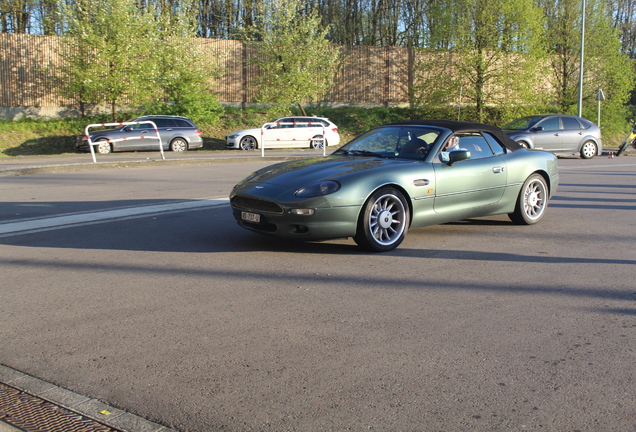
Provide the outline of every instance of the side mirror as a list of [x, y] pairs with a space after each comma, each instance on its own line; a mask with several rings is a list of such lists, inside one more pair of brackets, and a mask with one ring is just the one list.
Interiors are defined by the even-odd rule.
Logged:
[[536, 127], [532, 128], [531, 132], [539, 132], [544, 131], [544, 128], [539, 126], [540, 127]]
[[126, 132], [131, 132], [133, 130], [131, 126], [128, 126], [123, 129]]
[[458, 150], [450, 152], [449, 157], [449, 163], [447, 164], [451, 165], [457, 162], [469, 159], [471, 157], [471, 153], [469, 151], [465, 150]]

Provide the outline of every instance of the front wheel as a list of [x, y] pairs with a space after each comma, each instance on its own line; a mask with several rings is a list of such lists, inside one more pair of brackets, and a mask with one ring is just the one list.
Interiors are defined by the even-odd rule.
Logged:
[[181, 138], [176, 138], [171, 142], [170, 147], [171, 151], [176, 152], [183, 152], [187, 150], [188, 149], [188, 145], [185, 139]]
[[597, 148], [596, 144], [592, 141], [586, 141], [581, 148], [581, 152], [580, 153], [582, 158], [585, 159], [590, 159], [594, 157], [597, 153]]
[[250, 136], [245, 136], [240, 140], [239, 145], [240, 149], [243, 150], [252, 150], [256, 149], [257, 145], [257, 143], [254, 137]]
[[390, 187], [385, 187], [373, 193], [363, 207], [358, 223], [357, 232], [353, 239], [360, 247], [377, 252], [384, 252], [392, 250], [399, 246], [405, 237], [408, 228], [409, 218], [409, 208], [402, 193], [394, 188]]
[[96, 142], [96, 149], [98, 153], [103, 154], [108, 154], [112, 152], [112, 147], [110, 143], [107, 139], [104, 138], [100, 139]]
[[546, 181], [540, 174], [533, 174], [525, 181], [519, 194], [514, 212], [509, 214], [509, 218], [514, 222], [521, 225], [529, 225], [537, 223], [544, 216], [548, 203], [548, 189]]

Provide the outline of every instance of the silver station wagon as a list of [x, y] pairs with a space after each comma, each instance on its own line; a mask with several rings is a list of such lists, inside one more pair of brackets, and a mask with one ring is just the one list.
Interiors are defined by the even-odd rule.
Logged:
[[[178, 152], [203, 147], [203, 142], [200, 130], [189, 118], [177, 116], [157, 115], [149, 115], [136, 118], [129, 122], [140, 122], [136, 124], [128, 124], [112, 129], [97, 131], [90, 134], [91, 141], [96, 151], [102, 154], [123, 151], [159, 151], [155, 130], [151, 121], [156, 125], [163, 149]], [[90, 151], [86, 137], [80, 136], [76, 145], [77, 151]]]

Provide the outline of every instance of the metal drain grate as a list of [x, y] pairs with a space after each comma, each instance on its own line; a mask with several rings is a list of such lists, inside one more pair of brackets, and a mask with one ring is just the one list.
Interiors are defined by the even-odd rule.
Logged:
[[6, 385], [0, 383], [0, 420], [27, 432], [119, 432], [119, 431], [78, 414]]

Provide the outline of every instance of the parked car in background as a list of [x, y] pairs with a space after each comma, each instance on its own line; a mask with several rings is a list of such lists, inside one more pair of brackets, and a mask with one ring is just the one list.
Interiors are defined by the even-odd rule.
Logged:
[[547, 151], [557, 154], [579, 155], [583, 158], [588, 159], [601, 154], [603, 150], [600, 127], [584, 118], [570, 115], [551, 114], [547, 115], [538, 115], [522, 117], [503, 126], [502, 130], [512, 139], [529, 149], [538, 149]]
[[226, 148], [231, 149], [253, 150], [262, 146], [265, 139], [265, 148], [322, 148], [323, 138], [327, 146], [337, 146], [340, 142], [338, 127], [326, 118], [294, 116], [295, 117], [285, 117], [266, 123], [264, 129], [256, 128], [236, 131], [226, 136]]
[[[157, 115], [149, 115], [136, 118], [129, 122], [141, 122], [137, 124], [127, 124], [113, 129], [89, 132], [91, 141], [96, 151], [102, 154], [113, 152], [126, 151], [159, 150], [154, 127], [149, 121], [153, 122], [157, 127], [161, 141], [164, 150], [179, 151], [185, 151], [189, 149], [200, 148], [204, 145], [199, 128], [189, 118], [177, 116]], [[76, 145], [77, 151], [90, 151], [86, 137], [80, 136]]]
[[[353, 237], [362, 248], [380, 252], [394, 249], [401, 243], [409, 229], [477, 217], [507, 213], [515, 224], [530, 225], [539, 222], [545, 214], [549, 199], [556, 191], [559, 179], [557, 157], [553, 154], [541, 151], [528, 151], [510, 139], [498, 128], [484, 124], [438, 120], [414, 120], [379, 127], [359, 136], [327, 156], [301, 159], [277, 164], [257, 170], [235, 186], [230, 196], [233, 215], [240, 226], [254, 232], [307, 241]], [[458, 150], [448, 151], [447, 145], [456, 141]]]

